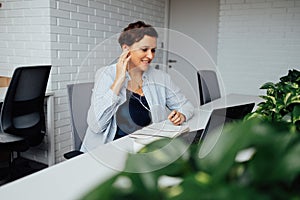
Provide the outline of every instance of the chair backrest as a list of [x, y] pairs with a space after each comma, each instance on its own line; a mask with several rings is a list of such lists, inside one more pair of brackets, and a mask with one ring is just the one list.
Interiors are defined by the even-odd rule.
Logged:
[[200, 101], [200, 105], [202, 105], [210, 102], [221, 97], [221, 95], [218, 81], [217, 76], [215, 71], [211, 70], [200, 70], [197, 72], [199, 87]]
[[29, 145], [30, 146], [34, 146], [39, 144], [42, 142], [45, 132], [44, 100], [47, 85], [51, 66], [47, 65], [48, 66], [36, 66], [20, 67], [15, 69], [4, 100], [1, 113], [1, 120], [2, 130], [7, 133], [16, 135], [24, 137]]
[[92, 91], [94, 84], [93, 82], [90, 82], [86, 83], [81, 83], [71, 84], [67, 85], [70, 109], [71, 119], [71, 123], [72, 131], [74, 142], [74, 146], [75, 150], [80, 150], [81, 145], [86, 132], [87, 126], [88, 128], [87, 119], [88, 110], [89, 108], [91, 103], [91, 99]]

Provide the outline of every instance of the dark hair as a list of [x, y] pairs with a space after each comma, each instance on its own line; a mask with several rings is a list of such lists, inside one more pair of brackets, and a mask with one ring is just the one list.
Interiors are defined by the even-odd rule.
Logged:
[[124, 28], [122, 33], [120, 35], [118, 41], [121, 46], [125, 44], [129, 46], [130, 46], [134, 43], [140, 41], [146, 35], [153, 37], [158, 37], [158, 33], [156, 31], [151, 25], [147, 24], [146, 24], [142, 21], [136, 21], [138, 22], [131, 23], [125, 28]]

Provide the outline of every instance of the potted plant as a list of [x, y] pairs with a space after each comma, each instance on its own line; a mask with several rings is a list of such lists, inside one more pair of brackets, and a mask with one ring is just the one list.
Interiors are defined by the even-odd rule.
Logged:
[[251, 113], [246, 117], [247, 119], [254, 118], [259, 118], [263, 120], [271, 121], [272, 122], [277, 121], [281, 121], [289, 124], [290, 131], [294, 132], [297, 128], [298, 132], [300, 129], [300, 72], [294, 69], [295, 70], [290, 70], [286, 76], [281, 77], [279, 82], [277, 83], [268, 82], [263, 85], [260, 89], [266, 89], [266, 95], [260, 96], [266, 101], [259, 104], [255, 112]]
[[[129, 154], [124, 171], [116, 175], [93, 189], [80, 199], [88, 200], [99, 199], [168, 199], [176, 200], [197, 199], [300, 199], [300, 167], [299, 100], [299, 71], [293, 70], [281, 78], [279, 84], [268, 83], [263, 85], [261, 89], [267, 89], [267, 96], [262, 96], [267, 102], [260, 103], [256, 111], [248, 115], [246, 120], [233, 123], [224, 126], [223, 131], [213, 149], [204, 158], [198, 156], [201, 150], [201, 143], [188, 146], [181, 138], [172, 139], [162, 139], [145, 146], [138, 154], [148, 156], [141, 162], [137, 159], [136, 154]], [[147, 169], [145, 173], [136, 173], [142, 169]], [[181, 155], [173, 162], [169, 161], [178, 156]]]

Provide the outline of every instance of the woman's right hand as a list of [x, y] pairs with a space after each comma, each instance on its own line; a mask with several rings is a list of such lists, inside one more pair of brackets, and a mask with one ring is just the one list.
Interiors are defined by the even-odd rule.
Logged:
[[117, 64], [116, 65], [117, 69], [116, 70], [116, 80], [119, 80], [124, 81], [125, 79], [126, 70], [130, 57], [130, 53], [128, 49], [124, 49], [118, 60]]
[[130, 57], [130, 52], [128, 49], [124, 49], [118, 60], [117, 64], [116, 65], [116, 76], [114, 81], [111, 87], [112, 90], [118, 95], [121, 89], [125, 79], [126, 75], [126, 69], [131, 56]]

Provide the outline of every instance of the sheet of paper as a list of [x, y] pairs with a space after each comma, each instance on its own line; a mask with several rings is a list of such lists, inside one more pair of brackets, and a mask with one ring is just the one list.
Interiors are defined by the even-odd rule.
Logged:
[[162, 137], [173, 138], [178, 136], [181, 134], [189, 131], [189, 128], [187, 124], [182, 124], [184, 125], [178, 126], [174, 125], [168, 121], [164, 121], [159, 123], [154, 123], [135, 132], [131, 134], [130, 133], [130, 137], [135, 138], [146, 138], [150, 136], [153, 137]]

